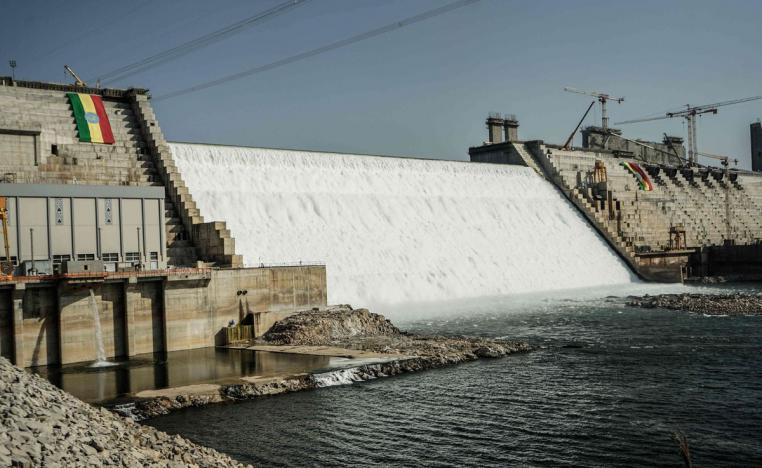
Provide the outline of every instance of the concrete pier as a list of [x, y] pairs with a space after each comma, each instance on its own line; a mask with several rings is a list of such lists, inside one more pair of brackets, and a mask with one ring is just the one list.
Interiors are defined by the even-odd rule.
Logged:
[[223, 269], [182, 269], [88, 276], [29, 277], [10, 282], [0, 283], [0, 348], [3, 356], [22, 367], [94, 361], [96, 357], [95, 325], [90, 302], [91, 288], [99, 311], [104, 349], [108, 358], [121, 358], [148, 353], [192, 349], [222, 344], [224, 329], [231, 320], [238, 323], [243, 317], [252, 322], [256, 337], [264, 332], [277, 320], [295, 311], [326, 306], [325, 267], [321, 265], [306, 266]]

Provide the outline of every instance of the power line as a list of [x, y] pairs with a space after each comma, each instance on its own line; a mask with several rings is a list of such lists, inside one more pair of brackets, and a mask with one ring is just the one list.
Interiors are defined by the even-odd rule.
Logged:
[[113, 28], [114, 24], [121, 22], [130, 17], [143, 8], [151, 3], [151, 0], [147, 0], [140, 3], [133, 8], [120, 14], [117, 18], [111, 21], [96, 24], [92, 27], [69, 39], [59, 43], [56, 47], [48, 51], [32, 57], [29, 61], [30, 63], [34, 63], [53, 54], [54, 53], [62, 50], [72, 44], [86, 38], [92, 39], [96, 34], [108, 29]]
[[247, 69], [240, 72], [228, 75], [176, 91], [157, 96], [152, 100], [157, 101], [169, 99], [216, 86], [249, 76], [267, 71], [337, 49], [365, 40], [414, 24], [443, 14], [456, 9], [478, 2], [480, 0], [459, 0], [442, 6], [366, 32], [314, 49], [263, 65]]
[[289, 10], [304, 3], [309, 0], [289, 0], [273, 7], [225, 27], [174, 47], [105, 73], [101, 74], [98, 79], [105, 83], [117, 81], [188, 54], [198, 49], [219, 41], [239, 32], [248, 27]]

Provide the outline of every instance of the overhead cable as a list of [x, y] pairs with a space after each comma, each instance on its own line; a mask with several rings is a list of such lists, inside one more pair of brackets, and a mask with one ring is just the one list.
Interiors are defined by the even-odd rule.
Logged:
[[448, 4], [404, 19], [342, 40], [263, 65], [247, 69], [240, 72], [228, 75], [212, 80], [200, 83], [193, 86], [157, 96], [152, 100], [157, 101], [169, 99], [217, 86], [249, 76], [267, 71], [337, 49], [365, 40], [411, 25], [443, 14], [456, 9], [478, 2], [480, 0], [459, 0]]
[[103, 83], [111, 83], [125, 78], [188, 54], [198, 49], [219, 41], [237, 33], [255, 24], [285, 12], [304, 3], [309, 0], [289, 0], [237, 22], [187, 42], [137, 61], [102, 74], [97, 78]]

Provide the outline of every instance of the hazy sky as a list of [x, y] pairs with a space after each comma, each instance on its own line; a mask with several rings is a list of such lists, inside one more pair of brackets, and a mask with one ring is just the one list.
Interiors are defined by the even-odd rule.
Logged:
[[[171, 140], [459, 159], [467, 159], [467, 147], [479, 144], [487, 137], [483, 119], [490, 110], [518, 114], [520, 138], [562, 143], [590, 101], [584, 97], [561, 91], [565, 85], [626, 96], [624, 104], [611, 104], [612, 121], [658, 114], [689, 103], [694, 105], [762, 94], [762, 61], [760, 57], [762, 1], [548, 1], [481, 0], [477, 3], [350, 46], [203, 91], [153, 103], [166, 137]], [[63, 64], [69, 64], [84, 78], [92, 78], [276, 6], [284, 0], [80, 1], [4, 0], [0, 23], [0, 65], [3, 74], [11, 74], [6, 60], [16, 58], [18, 78], [64, 82]], [[147, 87], [156, 96], [293, 55], [399, 20], [448, 2], [437, 0], [313, 0], [184, 57], [113, 83], [114, 87]], [[699, 150], [738, 156], [742, 167], [749, 167], [749, 123], [762, 116], [762, 100], [719, 109], [719, 114], [702, 118], [699, 123]], [[623, 127], [628, 136], [660, 140], [663, 132], [685, 136], [684, 122], [677, 119]], [[600, 119], [597, 109], [587, 120]]]

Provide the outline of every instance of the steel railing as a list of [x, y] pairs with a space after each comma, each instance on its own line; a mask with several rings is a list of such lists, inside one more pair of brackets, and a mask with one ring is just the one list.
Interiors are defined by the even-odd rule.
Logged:
[[213, 270], [210, 268], [176, 268], [174, 269], [165, 269], [111, 272], [82, 272], [47, 275], [20, 276], [0, 277], [0, 282], [34, 282], [64, 279], [120, 279], [132, 277], [156, 277], [194, 274], [209, 274]]

